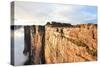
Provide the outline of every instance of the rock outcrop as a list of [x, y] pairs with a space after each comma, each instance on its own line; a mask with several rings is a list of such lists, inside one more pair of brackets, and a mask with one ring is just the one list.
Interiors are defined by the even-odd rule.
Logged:
[[[61, 63], [76, 62], [89, 61], [93, 61], [97, 60], [97, 25], [95, 24], [82, 24], [76, 25], [56, 23], [57, 22], [49, 23], [49, 22], [44, 26], [31, 26], [30, 29], [30, 34], [29, 34], [31, 38], [31, 48], [29, 49], [31, 54], [31, 58], [32, 64], [36, 64], [47, 63], [45, 64], [51, 63], [49, 64], [54, 63]], [[26, 37], [25, 41], [28, 41]]]
[[44, 35], [45, 33], [44, 28], [45, 30], [44, 26], [39, 26], [37, 25], [33, 26], [35, 25], [31, 26], [26, 26], [24, 27], [25, 37], [24, 36], [25, 40], [25, 48], [23, 52], [25, 54], [29, 54], [29, 59], [26, 63], [25, 61], [25, 65], [30, 64], [43, 64], [44, 62]]
[[87, 24], [73, 25], [73, 26], [68, 24], [68, 28], [66, 24], [66, 26], [63, 26], [63, 25], [59, 27], [60, 26], [56, 26], [56, 24], [54, 25], [49, 25], [48, 27], [48, 24], [45, 28], [45, 57], [46, 63], [58, 63], [73, 62], [91, 61], [96, 60], [97, 54], [97, 26], [94, 24]]

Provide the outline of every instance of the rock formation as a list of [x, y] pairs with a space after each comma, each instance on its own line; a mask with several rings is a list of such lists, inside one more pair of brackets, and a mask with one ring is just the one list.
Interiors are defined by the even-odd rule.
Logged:
[[63, 26], [58, 26], [58, 24], [56, 25], [55, 23], [54, 25], [48, 26], [45, 27], [45, 57], [46, 63], [58, 63], [73, 62], [91, 61], [96, 60], [97, 54], [97, 28], [95, 24], [86, 24], [74, 25], [72, 26], [68, 24], [68, 28], [66, 24], [66, 26], [61, 25]]
[[[30, 35], [31, 41], [29, 41], [31, 45], [31, 48], [28, 48], [29, 50], [30, 55], [32, 64], [38, 64], [47, 63], [45, 64], [51, 63], [49, 64], [54, 63], [61, 63], [76, 62], [89, 61], [93, 61], [97, 60], [97, 25], [95, 24], [83, 24], [75, 25], [59, 23], [54, 22], [50, 23], [48, 22], [45, 26], [41, 26], [37, 25], [35, 26], [30, 26], [30, 29], [27, 29], [31, 31], [27, 33], [31, 33], [30, 34], [26, 34], [26, 31], [25, 34], [26, 36]], [[25, 39], [26, 44], [24, 45], [28, 45], [25, 47], [24, 54], [25, 52], [25, 51], [27, 47], [28, 46], [29, 46], [29, 43], [27, 42], [26, 41], [30, 40], [26, 38]]]

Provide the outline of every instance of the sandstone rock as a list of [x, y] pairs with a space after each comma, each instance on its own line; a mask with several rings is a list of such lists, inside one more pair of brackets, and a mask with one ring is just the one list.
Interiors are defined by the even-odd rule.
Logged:
[[[31, 60], [32, 64], [37, 64], [44, 63], [48, 64], [55, 63], [61, 63], [74, 62], [91, 61], [96, 61], [97, 59], [97, 25], [95, 24], [86, 24], [74, 25], [62, 23], [63, 24], [59, 23], [55, 23], [57, 22], [49, 23], [49, 22], [44, 26], [30, 26], [30, 29], [27, 30], [30, 30], [30, 34], [26, 33], [28, 37], [28, 34], [31, 38], [31, 48], [29, 48], [31, 55]], [[26, 37], [26, 40], [27, 46], [29, 45], [27, 41], [28, 41]]]
[[[95, 61], [97, 56], [97, 29], [95, 25], [96, 24], [82, 24], [78, 26], [65, 27], [61, 26], [63, 27], [52, 27], [52, 24], [50, 28], [50, 26], [46, 26], [45, 29], [45, 59], [46, 63], [58, 63], [73, 62], [91, 61]], [[57, 30], [59, 31], [56, 31]]]

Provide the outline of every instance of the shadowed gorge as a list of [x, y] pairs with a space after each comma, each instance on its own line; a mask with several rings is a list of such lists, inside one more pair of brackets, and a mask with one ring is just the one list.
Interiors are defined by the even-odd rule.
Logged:
[[48, 22], [47, 24], [43, 26], [39, 25], [25, 26], [24, 25], [25, 43], [25, 48], [23, 52], [25, 54], [29, 53], [29, 61], [28, 59], [29, 64], [45, 64], [58, 63], [75, 62], [92, 61], [96, 61], [97, 59], [97, 25], [95, 24], [84, 24], [72, 25], [68, 23], [69, 24], [65, 23], [58, 23], [54, 22], [50, 23]]

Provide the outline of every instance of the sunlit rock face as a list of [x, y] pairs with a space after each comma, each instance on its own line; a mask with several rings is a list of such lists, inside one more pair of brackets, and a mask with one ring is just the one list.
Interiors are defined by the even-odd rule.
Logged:
[[25, 26], [24, 29], [25, 39], [24, 39], [25, 41], [24, 54], [27, 52], [29, 52], [29, 62], [27, 63], [32, 64], [43, 64], [62, 63], [76, 62], [91, 61], [96, 61], [97, 59], [97, 25], [95, 24], [84, 24], [74, 25], [62, 23], [51, 22], [53, 23], [48, 23], [44, 26], [36, 25], [26, 27], [28, 26]]
[[44, 47], [45, 51], [45, 63], [59, 63], [74, 62], [90, 61], [94, 61], [97, 60], [97, 25], [95, 24], [87, 24], [73, 25], [69, 25], [68, 23], [68, 27], [66, 24], [65, 26], [62, 24], [47, 24], [45, 27], [45, 49]]

